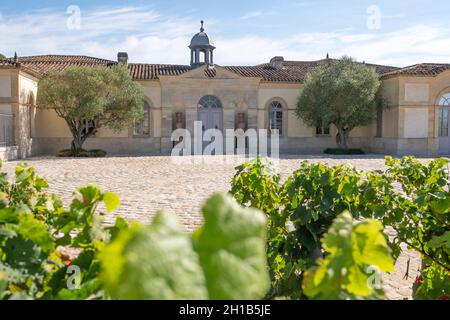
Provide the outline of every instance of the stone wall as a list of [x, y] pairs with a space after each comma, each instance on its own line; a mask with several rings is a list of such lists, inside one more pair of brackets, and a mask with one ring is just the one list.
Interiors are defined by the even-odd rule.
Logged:
[[[160, 81], [141, 81], [150, 108], [151, 134], [148, 138], [133, 137], [132, 127], [118, 133], [105, 128], [100, 129], [96, 136], [87, 140], [86, 149], [103, 149], [110, 153], [170, 153], [173, 145], [170, 138], [174, 128], [174, 121], [176, 113], [182, 113], [184, 127], [193, 132], [194, 123], [198, 118], [198, 102], [204, 95], [214, 95], [221, 100], [223, 107], [223, 129], [235, 129], [237, 113], [245, 113], [247, 121], [247, 128], [262, 129], [268, 128], [268, 109], [271, 101], [280, 101], [283, 106], [283, 130], [279, 149], [283, 153], [305, 153], [320, 152], [329, 147], [335, 147], [336, 128], [332, 127], [329, 136], [317, 136], [315, 129], [307, 126], [298, 119], [295, 113], [297, 100], [302, 88], [302, 84], [276, 83], [264, 83], [258, 78], [245, 78], [216, 66], [216, 76], [213, 80], [205, 76], [204, 68], [198, 68], [177, 77], [161, 77]], [[445, 72], [436, 77], [399, 77], [383, 80], [383, 97], [388, 101], [389, 108], [383, 112], [382, 133], [381, 137], [376, 137], [376, 124], [356, 129], [351, 132], [349, 143], [351, 147], [360, 148], [368, 152], [384, 153], [396, 155], [411, 154], [433, 156], [437, 154], [439, 139], [437, 131], [439, 112], [438, 99], [446, 90], [450, 90], [450, 72]], [[53, 111], [32, 109], [32, 122], [27, 117], [29, 106], [23, 98], [27, 92], [35, 92], [37, 88], [33, 78], [18, 76], [17, 81], [11, 80], [10, 87], [1, 84], [0, 92], [11, 91], [12, 98], [0, 98], [0, 110], [10, 110], [17, 116], [17, 144], [19, 148], [19, 155], [24, 157], [31, 154], [53, 154], [70, 146], [71, 135], [64, 120], [58, 117]], [[1, 71], [0, 84], [6, 81], [6, 73]], [[26, 134], [29, 130], [26, 123], [31, 123], [31, 138]]]

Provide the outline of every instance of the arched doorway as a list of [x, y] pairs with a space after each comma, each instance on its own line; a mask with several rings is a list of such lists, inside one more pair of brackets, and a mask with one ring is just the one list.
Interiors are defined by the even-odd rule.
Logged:
[[449, 127], [450, 121], [450, 92], [445, 94], [441, 97], [439, 105], [440, 105], [439, 116], [439, 127], [438, 131], [439, 135], [439, 154], [450, 154], [450, 131]]
[[223, 109], [221, 101], [215, 96], [209, 95], [203, 97], [198, 104], [198, 121], [202, 121], [202, 128], [203, 132], [204, 132], [210, 129], [217, 129], [223, 132]]

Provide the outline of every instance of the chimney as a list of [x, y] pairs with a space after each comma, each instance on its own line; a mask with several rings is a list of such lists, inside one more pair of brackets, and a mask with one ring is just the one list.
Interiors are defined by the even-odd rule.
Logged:
[[128, 53], [126, 52], [120, 52], [118, 53], [118, 57], [117, 59], [119, 63], [126, 65], [128, 64]]
[[275, 56], [277, 57], [273, 57], [270, 61], [270, 66], [275, 69], [277, 70], [281, 70], [283, 67], [284, 58], [280, 56]]

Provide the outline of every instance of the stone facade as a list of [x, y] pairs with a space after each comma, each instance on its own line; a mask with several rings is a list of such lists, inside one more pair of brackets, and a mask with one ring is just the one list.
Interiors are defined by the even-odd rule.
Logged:
[[[9, 59], [0, 62], [0, 119], [12, 117], [14, 125], [13, 143], [0, 143], [0, 157], [7, 158], [14, 157], [25, 158], [32, 155], [52, 154], [70, 146], [71, 134], [65, 122], [52, 111], [36, 109], [35, 102], [38, 92], [39, 78], [49, 70], [58, 69], [72, 65], [109, 65], [115, 63], [127, 63], [131, 75], [143, 86], [149, 109], [149, 135], [135, 135], [132, 125], [118, 134], [104, 127], [92, 138], [86, 142], [86, 149], [103, 149], [110, 153], [132, 153], [166, 154], [172, 151], [171, 133], [178, 128], [185, 128], [193, 132], [194, 122], [199, 120], [199, 101], [206, 96], [215, 96], [221, 103], [220, 118], [215, 126], [223, 130], [244, 127], [248, 129], [267, 129], [271, 126], [270, 109], [274, 102], [281, 107], [281, 122], [280, 153], [310, 153], [321, 152], [326, 148], [335, 146], [336, 129], [332, 127], [326, 135], [318, 135], [315, 128], [308, 127], [295, 116], [296, 103], [301, 92], [305, 76], [324, 60], [308, 62], [286, 61], [281, 57], [275, 57], [268, 63], [256, 66], [234, 67], [212, 65], [214, 47], [209, 43], [209, 39], [203, 29], [191, 42], [191, 66], [139, 64], [128, 63], [128, 54], [119, 52], [119, 62], [81, 56], [45, 56], [23, 57], [16, 61]], [[405, 68], [371, 65], [380, 75], [383, 95], [389, 106], [377, 123], [366, 127], [354, 129], [351, 133], [349, 143], [351, 147], [360, 148], [368, 152], [397, 155], [412, 154], [426, 156], [435, 156], [439, 153], [450, 154], [450, 141], [442, 132], [443, 114], [440, 104], [442, 97], [450, 93], [450, 64], [423, 64]], [[199, 60], [203, 44], [205, 48], [204, 61]]]

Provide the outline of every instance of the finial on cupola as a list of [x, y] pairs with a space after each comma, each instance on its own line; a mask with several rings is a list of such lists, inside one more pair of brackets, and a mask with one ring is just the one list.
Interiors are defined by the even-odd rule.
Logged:
[[201, 25], [200, 32], [204, 32], [204, 22], [205, 21], [201, 20]]

